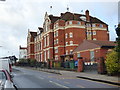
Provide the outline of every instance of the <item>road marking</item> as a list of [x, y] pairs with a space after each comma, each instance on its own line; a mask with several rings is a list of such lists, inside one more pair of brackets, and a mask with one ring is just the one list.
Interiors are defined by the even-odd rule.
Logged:
[[76, 86], [82, 88], [86, 88], [80, 85], [76, 85]]
[[69, 88], [69, 87], [59, 84], [50, 80], [49, 82], [57, 85], [64, 88]]
[[43, 79], [45, 78], [39, 77], [39, 79]]
[[71, 83], [64, 81], [64, 83], [69, 84]]
[[88, 81], [93, 82], [104, 84], [112, 86], [114, 86], [117, 87], [115, 86], [120, 87], [119, 85], [108, 84], [108, 83], [95, 81], [85, 79], [79, 78], [80, 79]]

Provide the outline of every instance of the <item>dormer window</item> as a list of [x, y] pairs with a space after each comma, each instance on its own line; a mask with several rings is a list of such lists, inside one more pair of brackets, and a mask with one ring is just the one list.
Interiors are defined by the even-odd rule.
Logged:
[[78, 25], [81, 25], [81, 22], [77, 22]]
[[92, 24], [92, 27], [96, 27], [96, 24]]
[[86, 23], [87, 27], [91, 27], [91, 24], [87, 24]]
[[84, 21], [86, 21], [86, 17], [84, 16], [82, 16], [78, 17]]
[[72, 25], [72, 21], [69, 21], [69, 25]]
[[101, 27], [102, 29], [103, 25], [101, 23], [99, 27]]

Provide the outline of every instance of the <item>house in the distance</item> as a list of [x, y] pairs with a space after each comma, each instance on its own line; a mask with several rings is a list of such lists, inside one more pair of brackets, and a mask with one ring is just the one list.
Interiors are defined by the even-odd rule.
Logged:
[[27, 47], [23, 47], [19, 46], [19, 59], [27, 59]]

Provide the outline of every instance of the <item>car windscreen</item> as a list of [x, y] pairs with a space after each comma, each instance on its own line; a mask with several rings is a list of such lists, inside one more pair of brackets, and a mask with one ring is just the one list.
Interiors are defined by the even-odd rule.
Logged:
[[6, 80], [6, 74], [2, 71], [0, 71], [0, 80]]

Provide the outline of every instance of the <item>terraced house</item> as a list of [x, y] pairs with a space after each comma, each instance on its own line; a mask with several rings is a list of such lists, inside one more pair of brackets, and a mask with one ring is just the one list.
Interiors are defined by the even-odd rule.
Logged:
[[[95, 17], [90, 16], [88, 9], [87, 11], [86, 9], [85, 14], [80, 14], [68, 12], [63, 13], [59, 16], [48, 15], [46, 11], [46, 13], [44, 19], [43, 27], [38, 27], [38, 28], [37, 32], [33, 32], [29, 31], [28, 34], [28, 42], [27, 40], [28, 46], [27, 45], [28, 54], [28, 58], [33, 58], [40, 62], [45, 62], [52, 61], [55, 63], [60, 62], [64, 62], [68, 60], [73, 60], [73, 51], [85, 40], [94, 40], [99, 41], [97, 40], [104, 41], [109, 41], [109, 36], [108, 25], [99, 19]], [[78, 56], [74, 55], [76, 56], [75, 58]]]

